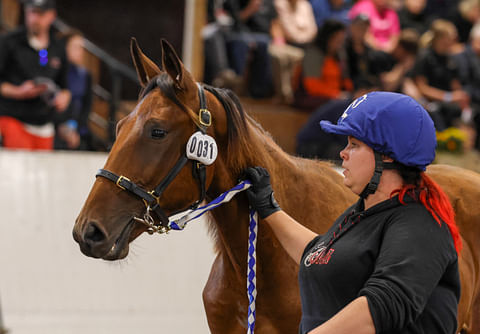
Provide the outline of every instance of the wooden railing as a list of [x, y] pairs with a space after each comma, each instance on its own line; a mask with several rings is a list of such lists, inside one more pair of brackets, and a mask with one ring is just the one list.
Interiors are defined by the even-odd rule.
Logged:
[[1, 0], [0, 11], [1, 9], [0, 22], [0, 26], [3, 31], [7, 31], [13, 29], [18, 26], [19, 23], [21, 6], [17, 0]]

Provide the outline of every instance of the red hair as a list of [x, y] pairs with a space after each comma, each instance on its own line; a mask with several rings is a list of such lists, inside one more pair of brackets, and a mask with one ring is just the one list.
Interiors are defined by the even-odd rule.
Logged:
[[405, 205], [404, 198], [406, 193], [418, 201], [423, 204], [440, 226], [441, 226], [442, 222], [446, 223], [451, 233], [456, 251], [459, 254], [462, 248], [462, 244], [458, 229], [455, 220], [455, 214], [452, 206], [447, 196], [440, 186], [424, 173], [420, 173], [420, 183], [418, 187], [411, 184], [405, 184], [402, 188], [392, 192], [392, 196], [396, 193], [398, 193], [400, 202]]

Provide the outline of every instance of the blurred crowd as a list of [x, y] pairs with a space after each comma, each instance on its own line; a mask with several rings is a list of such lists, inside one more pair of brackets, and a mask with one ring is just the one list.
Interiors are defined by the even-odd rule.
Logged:
[[320, 119], [328, 119], [335, 122], [353, 100], [369, 91], [378, 90], [399, 92], [412, 96], [424, 106], [431, 116], [439, 133], [455, 129], [462, 133], [461, 145], [464, 150], [472, 150], [480, 147], [480, 77], [480, 0], [222, 0], [208, 0], [208, 23], [202, 31], [205, 49], [204, 81], [215, 86], [230, 88], [239, 95], [259, 99], [269, 98], [275, 103], [287, 104], [312, 113], [309, 120], [297, 136], [297, 154], [307, 157], [336, 159], [345, 139], [332, 136], [322, 132], [318, 124]]
[[57, 16], [55, 0], [23, 0], [24, 10], [24, 24], [16, 30], [5, 32], [0, 36], [0, 136], [1, 146], [13, 149], [44, 150], [62, 149], [83, 150], [92, 150], [91, 134], [87, 124], [92, 102], [92, 84], [91, 75], [84, 66], [84, 38], [80, 31], [69, 31], [60, 35], [52, 29], [52, 25]]
[[[288, 105], [311, 113], [309, 120], [297, 135], [297, 154], [302, 156], [335, 159], [345, 139], [325, 134], [318, 125], [320, 119], [336, 120], [353, 100], [369, 91], [380, 90], [399, 92], [412, 96], [424, 106], [430, 114], [439, 133], [458, 133], [462, 150], [480, 149], [480, 76], [480, 0], [207, 0], [208, 22], [201, 32], [204, 45], [204, 82], [219, 87], [230, 88], [240, 96], [266, 100], [271, 103]], [[78, 30], [58, 35], [51, 27], [56, 17], [55, 0], [22, 0], [24, 7], [24, 24], [19, 29], [0, 34], [0, 146], [35, 150], [70, 149], [94, 150], [88, 120], [92, 104], [92, 77], [84, 65], [84, 38]]]

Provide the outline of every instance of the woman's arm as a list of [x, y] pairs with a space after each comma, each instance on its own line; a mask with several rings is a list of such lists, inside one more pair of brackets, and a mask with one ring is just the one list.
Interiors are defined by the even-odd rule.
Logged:
[[257, 211], [260, 218], [264, 220], [272, 229], [282, 246], [298, 265], [304, 250], [306, 246], [317, 234], [313, 232], [296, 221], [283, 211], [281, 209], [275, 199], [273, 194], [273, 190], [270, 183], [270, 177], [268, 171], [261, 167], [255, 167], [245, 169], [246, 176], [252, 182], [252, 186], [247, 190], [247, 194], [250, 205]]
[[299, 264], [305, 248], [310, 241], [318, 235], [314, 232], [299, 223], [283, 211], [278, 211], [265, 218], [265, 221], [272, 229], [275, 235], [283, 247], [294, 261]]
[[376, 330], [374, 324], [369, 308], [367, 299], [365, 296], [361, 296], [350, 303], [346, 306], [332, 318], [323, 324], [309, 332], [309, 334], [322, 334], [324, 333], [349, 334], [353, 333], [358, 334], [375, 334]]
[[[416, 76], [415, 78], [415, 82], [419, 90], [422, 94], [424, 96], [429, 100], [440, 101], [449, 100], [445, 98], [445, 97], [449, 92], [439, 89], [429, 85], [428, 82], [427, 78], [423, 76]], [[450, 101], [445, 101], [448, 102]]]

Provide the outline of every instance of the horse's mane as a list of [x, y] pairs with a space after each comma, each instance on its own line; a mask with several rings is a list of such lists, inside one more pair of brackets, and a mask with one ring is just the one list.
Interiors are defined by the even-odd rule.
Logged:
[[223, 89], [205, 85], [204, 88], [213, 94], [220, 102], [225, 110], [227, 122], [228, 152], [233, 152], [227, 156], [227, 163], [230, 169], [237, 173], [243, 171], [246, 167], [265, 163], [264, 160], [272, 150], [282, 151], [274, 142], [271, 136], [244, 110], [238, 97], [229, 89]]
[[[274, 142], [270, 135], [244, 110], [237, 96], [229, 89], [218, 88], [203, 84], [204, 89], [213, 94], [223, 107], [226, 113], [227, 125], [227, 150], [230, 154], [227, 155], [227, 163], [229, 170], [238, 175], [248, 166], [259, 165], [266, 165], [267, 153], [272, 151], [283, 151]], [[150, 81], [140, 94], [141, 99], [157, 86], [165, 96], [190, 115], [193, 115], [179, 97], [180, 90], [175, 85], [172, 79], [166, 73], [162, 73]]]

